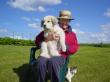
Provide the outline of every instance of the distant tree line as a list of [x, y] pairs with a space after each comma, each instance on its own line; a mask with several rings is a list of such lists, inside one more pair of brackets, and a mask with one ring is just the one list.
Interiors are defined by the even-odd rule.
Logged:
[[0, 38], [0, 45], [21, 45], [26, 46], [24, 45], [28, 46], [32, 46], [35, 45], [34, 42], [35, 41], [29, 40], [18, 39], [14, 39], [9, 37], [3, 37], [5, 38]]
[[[15, 39], [8, 37], [3, 37], [5, 38], [0, 38], [0, 45], [17, 45], [30, 46], [34, 46], [35, 45], [34, 41], [30, 40], [16, 39]], [[79, 45], [81, 46], [88, 46], [101, 47], [110, 47], [110, 43], [105, 43], [107, 44], [100, 42], [102, 43], [94, 43], [96, 44], [92, 43], [91, 44], [87, 43], [83, 43]]]
[[84, 43], [80, 44], [80, 46], [88, 46], [101, 47], [110, 47], [110, 43], [105, 43], [101, 42], [99, 43], [90, 43], [92, 44]]

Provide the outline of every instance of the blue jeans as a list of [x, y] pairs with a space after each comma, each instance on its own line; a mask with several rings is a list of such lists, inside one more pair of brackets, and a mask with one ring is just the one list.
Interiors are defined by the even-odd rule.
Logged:
[[61, 74], [59, 74], [61, 69], [65, 63], [66, 60], [67, 59], [61, 56], [55, 56], [53, 57], [48, 59], [48, 58], [43, 57], [39, 57], [37, 60], [37, 67], [36, 65], [37, 70], [36, 68], [38, 76], [37, 78], [38, 78], [37, 82], [45, 82], [46, 71], [47, 73], [47, 70], [50, 77], [51, 82], [61, 82], [60, 75]]

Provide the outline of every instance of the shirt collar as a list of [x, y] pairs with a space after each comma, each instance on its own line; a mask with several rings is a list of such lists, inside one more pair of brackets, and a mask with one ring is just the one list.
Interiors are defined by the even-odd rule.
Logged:
[[68, 30], [64, 32], [68, 32], [66, 33], [71, 32], [72, 32], [72, 29], [70, 25], [68, 26]]

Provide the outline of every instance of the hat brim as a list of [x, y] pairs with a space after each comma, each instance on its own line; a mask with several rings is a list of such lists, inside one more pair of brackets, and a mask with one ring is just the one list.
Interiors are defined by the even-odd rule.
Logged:
[[61, 17], [57, 17], [57, 19], [63, 19], [74, 20], [73, 18], [69, 18]]

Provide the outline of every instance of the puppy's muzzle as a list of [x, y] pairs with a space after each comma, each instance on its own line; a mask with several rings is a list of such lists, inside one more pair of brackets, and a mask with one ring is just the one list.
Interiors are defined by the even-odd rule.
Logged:
[[46, 25], [44, 23], [43, 28], [46, 29]]

